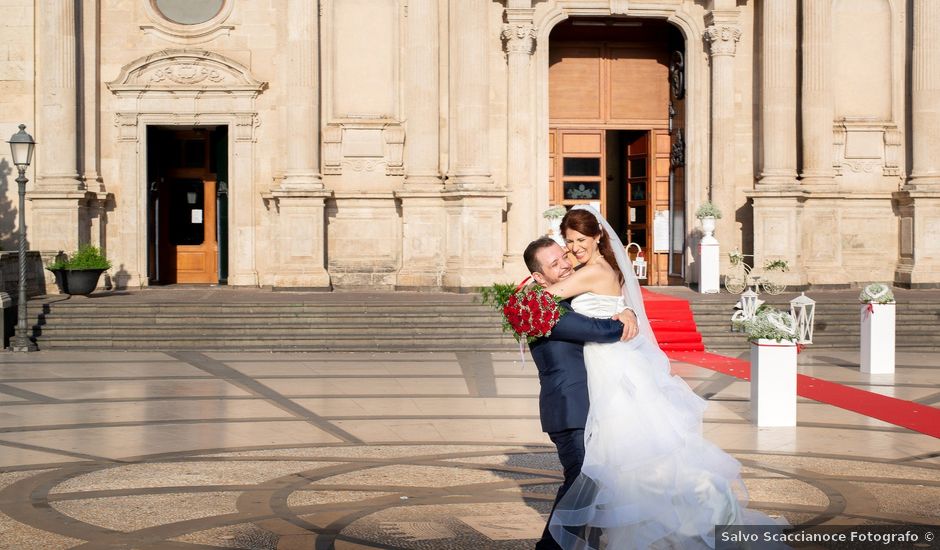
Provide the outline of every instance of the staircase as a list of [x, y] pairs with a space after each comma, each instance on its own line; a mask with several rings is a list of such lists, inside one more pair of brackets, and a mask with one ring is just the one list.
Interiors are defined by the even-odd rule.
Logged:
[[294, 297], [248, 290], [248, 295], [237, 295], [231, 290], [221, 292], [236, 297], [237, 301], [187, 299], [177, 296], [165, 301], [158, 299], [168, 291], [156, 290], [152, 296], [141, 290], [137, 300], [112, 297], [63, 299], [59, 297], [30, 302], [28, 310], [39, 349], [190, 350], [324, 351], [487, 350], [514, 350], [515, 341], [501, 330], [500, 316], [491, 307], [481, 305], [474, 295], [430, 294], [408, 297], [401, 294], [308, 293]]
[[665, 351], [705, 351], [702, 336], [698, 330], [689, 301], [660, 293], [651, 292], [642, 287], [644, 303], [651, 327], [659, 345]]
[[[858, 290], [838, 292], [807, 292], [809, 296], [817, 301], [812, 349], [858, 349], [860, 344], [860, 328], [859, 323], [860, 305], [857, 299]], [[931, 291], [896, 291], [898, 301], [896, 323], [896, 345], [899, 350], [918, 351], [940, 351], [940, 298]], [[691, 306], [697, 327], [708, 350], [735, 356], [748, 351], [749, 347], [745, 334], [731, 331], [730, 319], [737, 297], [723, 293], [716, 298], [692, 299]], [[785, 311], [789, 311], [789, 300], [796, 296], [788, 293], [777, 296], [760, 295], [766, 304]]]

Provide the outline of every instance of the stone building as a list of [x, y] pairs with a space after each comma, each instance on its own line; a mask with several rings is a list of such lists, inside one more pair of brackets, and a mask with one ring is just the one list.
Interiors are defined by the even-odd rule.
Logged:
[[[552, 204], [596, 203], [626, 240], [639, 243], [650, 262], [650, 284], [682, 284], [694, 281], [698, 232], [694, 209], [709, 196], [724, 212], [716, 233], [725, 251], [740, 247], [760, 265], [769, 258], [790, 262], [787, 282], [796, 285], [845, 285], [881, 279], [912, 286], [940, 284], [940, 20], [940, 1], [922, 0], [5, 0], [0, 5], [4, 31], [0, 56], [0, 128], [9, 135], [23, 122], [38, 142], [28, 195], [27, 216], [31, 249], [51, 252], [96, 243], [114, 260], [113, 279], [130, 287], [181, 282], [280, 287], [467, 288], [520, 276], [524, 244], [549, 228], [541, 213]], [[0, 161], [0, 236], [4, 250], [15, 248], [15, 191], [7, 150]]]

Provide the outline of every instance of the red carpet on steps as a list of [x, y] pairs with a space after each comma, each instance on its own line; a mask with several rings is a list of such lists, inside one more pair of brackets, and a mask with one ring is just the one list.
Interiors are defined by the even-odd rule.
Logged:
[[[750, 380], [750, 365], [748, 361], [705, 352], [701, 337], [697, 330], [688, 302], [682, 299], [651, 292], [643, 288], [644, 304], [655, 335], [661, 347], [671, 359], [703, 367], [745, 380]], [[809, 376], [797, 374], [797, 392], [800, 396], [855, 412], [938, 438], [940, 438], [940, 409], [859, 389]]]
[[641, 288], [647, 315], [650, 321], [651, 327], [660, 346], [665, 351], [704, 351], [704, 346], [701, 335], [697, 329], [689, 303], [685, 300], [649, 291], [645, 288]]

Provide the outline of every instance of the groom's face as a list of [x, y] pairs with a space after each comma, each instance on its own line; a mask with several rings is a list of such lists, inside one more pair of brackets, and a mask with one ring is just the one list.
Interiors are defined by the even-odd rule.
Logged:
[[548, 285], [554, 284], [569, 277], [573, 272], [572, 265], [568, 259], [565, 250], [556, 244], [541, 248], [536, 252], [535, 257], [541, 265], [541, 273], [537, 272], [533, 273], [533, 277], [539, 284]]

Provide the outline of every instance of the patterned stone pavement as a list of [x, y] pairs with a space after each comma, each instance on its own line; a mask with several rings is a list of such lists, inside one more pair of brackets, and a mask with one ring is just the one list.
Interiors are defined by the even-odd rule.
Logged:
[[[540, 431], [537, 413], [538, 382], [533, 365], [510, 353], [418, 353], [372, 354], [38, 352], [34, 354], [0, 354], [0, 548], [205, 548], [428, 549], [531, 548], [543, 525], [561, 474], [552, 445]], [[752, 506], [798, 524], [915, 523], [940, 526], [940, 445], [936, 439], [817, 402], [800, 400], [798, 428], [756, 428], [749, 423], [748, 384], [702, 368], [676, 362], [673, 369], [709, 401], [705, 434], [742, 461]], [[896, 376], [862, 376], [849, 353], [801, 354], [801, 372], [934, 406], [940, 401], [934, 357], [899, 352]]]

